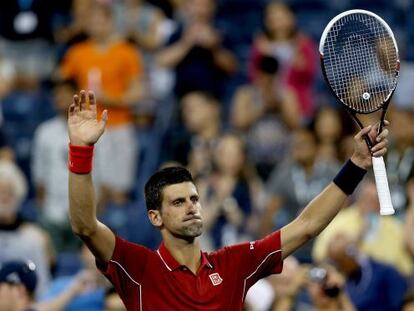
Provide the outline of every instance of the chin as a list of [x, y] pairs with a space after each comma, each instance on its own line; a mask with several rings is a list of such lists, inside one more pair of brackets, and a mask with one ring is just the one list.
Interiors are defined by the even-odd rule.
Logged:
[[194, 238], [199, 236], [201, 235], [203, 230], [202, 229], [202, 224], [198, 224], [200, 225], [195, 225], [188, 227], [184, 228], [183, 232], [185, 236]]

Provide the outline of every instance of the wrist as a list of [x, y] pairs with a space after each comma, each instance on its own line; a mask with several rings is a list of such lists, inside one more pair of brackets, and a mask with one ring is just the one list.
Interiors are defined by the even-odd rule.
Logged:
[[93, 157], [94, 145], [75, 145], [69, 144], [68, 168], [72, 172], [78, 174], [89, 174], [92, 170], [92, 163]]
[[351, 195], [362, 179], [366, 173], [367, 170], [353, 162], [352, 158], [346, 162], [340, 171], [336, 176], [333, 181], [346, 195]]
[[368, 168], [368, 166], [367, 168], [365, 164], [364, 166], [365, 161], [364, 160], [360, 158], [355, 155], [352, 155], [350, 159], [350, 161], [357, 166], [362, 169], [367, 170]]

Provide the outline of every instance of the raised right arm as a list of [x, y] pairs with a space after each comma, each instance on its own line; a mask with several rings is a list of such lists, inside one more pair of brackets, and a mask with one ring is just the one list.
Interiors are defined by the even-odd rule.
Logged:
[[[111, 259], [115, 246], [115, 236], [109, 228], [97, 220], [96, 213], [96, 201], [91, 173], [80, 174], [69, 171], [69, 207], [70, 221], [73, 232], [81, 238], [99, 261], [107, 262]], [[87, 96], [86, 91], [81, 91], [80, 96], [75, 95], [72, 103], [69, 109], [68, 124], [70, 142], [71, 146], [91, 146], [96, 143], [101, 135], [103, 134], [107, 118], [107, 113], [105, 110], [102, 115], [102, 120], [98, 122], [96, 114], [96, 104], [93, 92], [89, 92]]]

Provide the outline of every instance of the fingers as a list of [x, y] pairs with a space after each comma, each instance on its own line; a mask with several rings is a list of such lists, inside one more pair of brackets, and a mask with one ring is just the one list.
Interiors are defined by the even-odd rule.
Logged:
[[387, 138], [385, 137], [387, 137], [389, 133], [388, 129], [384, 129], [376, 138], [376, 139], [377, 142], [381, 142], [383, 140]]
[[69, 116], [71, 116], [75, 113], [90, 108], [94, 111], [96, 111], [96, 99], [93, 91], [86, 92], [85, 90], [81, 90], [78, 96], [76, 93], [73, 97], [73, 101], [69, 108]]
[[360, 141], [362, 140], [364, 135], [366, 135], [371, 131], [372, 127], [372, 125], [368, 125], [370, 126], [365, 127], [358, 132], [354, 137], [356, 140]]
[[373, 156], [378, 157], [383, 155], [386, 153], [388, 144], [388, 140], [387, 139], [383, 139], [383, 140], [375, 145], [371, 150]]
[[88, 105], [87, 100], [87, 95], [85, 90], [81, 90], [80, 93], [80, 110], [83, 111], [81, 110], [86, 110]]
[[96, 111], [96, 100], [95, 95], [93, 91], [89, 91], [88, 94], [89, 107], [94, 111]]
[[75, 94], [73, 97], [73, 102], [71, 106], [75, 106], [73, 108], [73, 112], [75, 113], [79, 111], [80, 109], [80, 103], [79, 96]]
[[106, 110], [105, 109], [102, 113], [100, 123], [99, 121], [100, 129], [103, 132], [106, 126], [106, 125], [108, 118], [108, 111]]

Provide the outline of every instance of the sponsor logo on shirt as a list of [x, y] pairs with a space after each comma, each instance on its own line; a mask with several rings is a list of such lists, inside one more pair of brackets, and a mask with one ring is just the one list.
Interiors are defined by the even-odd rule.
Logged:
[[253, 241], [254, 242], [250, 242], [250, 250], [254, 250], [254, 246], [255, 242]]
[[213, 285], [213, 286], [217, 286], [222, 283], [223, 280], [218, 273], [212, 273], [214, 274], [210, 274], [209, 277]]

